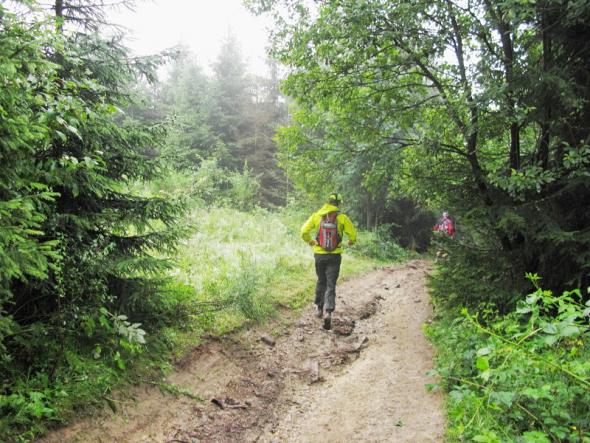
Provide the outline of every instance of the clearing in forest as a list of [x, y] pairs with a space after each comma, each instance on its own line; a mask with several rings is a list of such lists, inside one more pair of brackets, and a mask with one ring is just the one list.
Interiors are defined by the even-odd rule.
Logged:
[[321, 330], [321, 320], [314, 317], [312, 304], [298, 312], [286, 312], [273, 322], [217, 340], [210, 340], [196, 347], [177, 364], [177, 369], [166, 380], [203, 399], [199, 400], [185, 396], [176, 398], [153, 387], [139, 387], [132, 394], [134, 401], [123, 402], [116, 414], [107, 412], [54, 432], [41, 441], [48, 442], [379, 442], [442, 442], [445, 427], [442, 394], [427, 391], [425, 385], [433, 380], [425, 374], [432, 366], [433, 350], [424, 335], [422, 326], [432, 314], [425, 282], [429, 267], [427, 261], [415, 260], [404, 264], [383, 268], [340, 283], [337, 289], [337, 302], [332, 331]]

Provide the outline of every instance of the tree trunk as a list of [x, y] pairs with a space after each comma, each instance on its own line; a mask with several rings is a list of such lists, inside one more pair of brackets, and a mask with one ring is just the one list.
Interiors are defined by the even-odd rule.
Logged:
[[520, 129], [516, 114], [516, 103], [514, 97], [515, 84], [514, 73], [514, 47], [512, 37], [513, 31], [510, 24], [503, 18], [501, 8], [495, 9], [491, 2], [488, 0], [485, 2], [488, 11], [496, 23], [501, 40], [503, 53], [502, 62], [504, 66], [506, 86], [507, 86], [505, 101], [506, 105], [506, 111], [509, 118], [510, 126], [510, 145], [509, 158], [510, 168], [516, 170], [520, 169]]
[[[545, 87], [543, 101], [543, 118], [541, 124], [541, 133], [539, 145], [539, 163], [543, 169], [547, 169], [549, 162], [550, 129], [551, 111], [551, 99], [549, 89]], [[541, 20], [543, 51], [543, 72], [546, 76], [551, 69], [552, 61], [552, 43], [549, 28], [550, 24], [549, 13], [546, 9], [542, 13]]]
[[488, 188], [484, 174], [478, 159], [477, 151], [478, 139], [478, 129], [479, 117], [477, 104], [473, 98], [472, 89], [466, 73], [463, 43], [463, 39], [459, 25], [454, 12], [454, 7], [452, 2], [447, 1], [448, 9], [452, 25], [456, 45], [455, 48], [455, 53], [457, 60], [463, 88], [466, 95], [470, 115], [469, 124], [463, 125], [463, 130], [466, 143], [467, 158], [471, 168], [472, 173], [483, 200], [487, 206], [491, 206], [493, 203], [489, 195]]
[[63, 13], [64, 7], [63, 0], [56, 0], [55, 3], [55, 15], [57, 20], [56, 21], [56, 28], [58, 32], [62, 32], [63, 28], [63, 20], [64, 22]]

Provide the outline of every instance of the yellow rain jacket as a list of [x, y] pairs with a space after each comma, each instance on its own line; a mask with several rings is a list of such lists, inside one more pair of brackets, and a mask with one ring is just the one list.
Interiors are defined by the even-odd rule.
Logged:
[[[315, 240], [321, 222], [322, 216], [330, 212], [339, 211], [339, 208], [327, 202], [320, 210], [311, 215], [301, 228], [301, 238], [308, 244]], [[339, 236], [341, 240], [343, 239], [343, 234], [347, 235], [349, 241], [352, 243], [356, 243], [356, 230], [350, 219], [345, 214], [341, 213], [337, 215], [337, 227]], [[339, 254], [343, 252], [341, 245], [342, 241], [341, 241], [337, 248], [329, 252], [323, 249], [318, 245], [313, 246], [313, 252], [316, 254]]]

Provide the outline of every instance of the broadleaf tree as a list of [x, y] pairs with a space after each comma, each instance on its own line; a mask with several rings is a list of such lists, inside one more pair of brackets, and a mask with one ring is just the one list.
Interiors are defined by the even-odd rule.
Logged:
[[290, 69], [283, 90], [297, 101], [299, 116], [292, 127], [283, 130], [281, 140], [290, 162], [299, 165], [335, 149], [341, 151], [337, 158], [352, 158], [372, 152], [376, 161], [363, 172], [369, 177], [383, 167], [378, 158], [385, 160], [389, 193], [411, 197], [434, 209], [448, 209], [458, 222], [459, 235], [441, 275], [448, 293], [464, 298], [462, 294], [479, 294], [473, 302], [496, 300], [501, 308], [511, 305], [514, 294], [523, 289], [525, 272], [535, 272], [543, 276], [546, 287], [556, 290], [590, 283], [588, 270], [590, 245], [589, 180], [590, 149], [588, 127], [589, 97], [588, 67], [590, 7], [584, 2], [547, 1], [419, 1], [335, 0], [314, 4], [296, 1], [252, 1], [247, 2], [255, 12], [273, 14], [277, 24], [273, 33], [273, 55]]

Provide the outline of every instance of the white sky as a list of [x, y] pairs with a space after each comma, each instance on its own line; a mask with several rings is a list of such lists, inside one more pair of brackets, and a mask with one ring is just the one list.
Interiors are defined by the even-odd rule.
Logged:
[[138, 56], [156, 53], [164, 49], [180, 44], [187, 46], [195, 55], [200, 66], [208, 73], [212, 62], [216, 59], [221, 43], [230, 31], [239, 39], [244, 59], [248, 64], [250, 73], [266, 74], [265, 57], [265, 49], [267, 45], [267, 27], [270, 23], [262, 17], [257, 17], [249, 13], [239, 0], [139, 0], [134, 11], [119, 10], [110, 14], [112, 22], [128, 28], [127, 44]]

